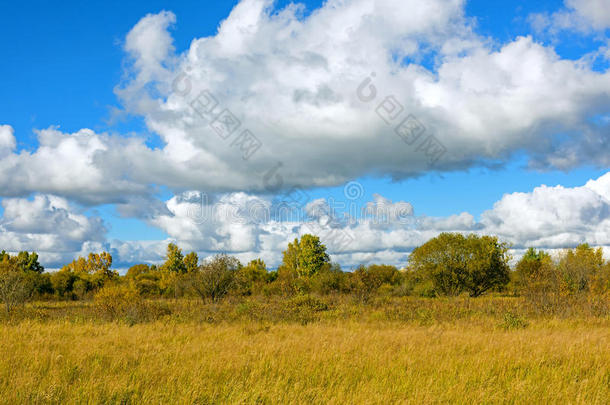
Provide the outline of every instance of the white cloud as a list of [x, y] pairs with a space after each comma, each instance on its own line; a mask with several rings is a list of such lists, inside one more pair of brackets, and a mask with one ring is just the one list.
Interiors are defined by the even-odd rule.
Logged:
[[87, 128], [72, 134], [63, 133], [53, 127], [45, 130], [37, 131], [39, 146], [34, 152], [23, 151], [5, 156], [0, 162], [0, 187], [3, 196], [19, 196], [37, 192], [67, 196], [74, 199], [91, 203], [120, 201], [122, 196], [145, 193], [148, 191], [146, 180], [139, 179], [140, 165], [148, 159], [154, 160], [154, 153], [145, 147], [141, 140], [123, 138], [97, 134]]
[[38, 251], [41, 255], [41, 261], [46, 265], [60, 265], [71, 261], [77, 253], [86, 254], [91, 251], [100, 251], [105, 240], [106, 226], [100, 218], [79, 213], [75, 207], [70, 205], [66, 199], [50, 195], [36, 195], [31, 199], [10, 198], [2, 200], [3, 214], [0, 220], [0, 246], [2, 250], [13, 252], [25, 250], [30, 251]]
[[[186, 251], [195, 250], [203, 257], [226, 251], [245, 262], [260, 256], [272, 267], [277, 266], [288, 243], [306, 233], [317, 234], [327, 246], [332, 258], [348, 268], [364, 263], [382, 262], [403, 266], [411, 250], [442, 232], [455, 232], [497, 235], [500, 239], [511, 243], [516, 256], [530, 245], [552, 251], [585, 243], [610, 249], [610, 173], [579, 187], [541, 186], [527, 193], [506, 194], [477, 221], [469, 212], [443, 217], [416, 216], [410, 203], [403, 201], [394, 202], [378, 194], [359, 211], [350, 209], [351, 200], [341, 201], [318, 199], [305, 205], [251, 195], [242, 192], [205, 196], [197, 192], [185, 192], [166, 201], [144, 202], [155, 207], [144, 220], [165, 232], [170, 238], [157, 241], [106, 241], [106, 228], [99, 218], [80, 213], [64, 199], [54, 196], [38, 195], [31, 199], [4, 199], [4, 214], [1, 221], [0, 247], [11, 251], [34, 250], [41, 252], [44, 260], [58, 266], [90, 251], [108, 250], [114, 254], [116, 265], [124, 267], [137, 262], [153, 263], [162, 261], [167, 243], [174, 240]], [[129, 204], [142, 204], [137, 198], [123, 207], [129, 211]]]
[[566, 5], [589, 22], [595, 30], [602, 30], [610, 27], [610, 5], [607, 0], [566, 0]]
[[[147, 15], [127, 35], [124, 47], [130, 61], [125, 80], [116, 91], [127, 112], [142, 117], [150, 131], [159, 135], [163, 146], [150, 149], [142, 138], [96, 133], [86, 128], [69, 135], [54, 127], [38, 131], [38, 149], [17, 152], [12, 126], [0, 126], [0, 197], [25, 197], [37, 192], [60, 197], [37, 196], [32, 200], [5, 198], [4, 227], [0, 242], [11, 249], [35, 249], [58, 255], [102, 248], [114, 249], [122, 262], [159, 260], [162, 242], [107, 242], [101, 222], [78, 213], [63, 198], [91, 205], [113, 203], [123, 215], [141, 218], [183, 244], [185, 249], [208, 253], [227, 251], [244, 258], [257, 255], [276, 265], [288, 241], [304, 233], [345, 230], [354, 240], [347, 246], [331, 235], [325, 239], [336, 258], [352, 264], [364, 259], [403, 260], [411, 249], [442, 231], [496, 233], [519, 246], [562, 247], [585, 241], [607, 246], [608, 177], [603, 177], [578, 188], [540, 187], [529, 193], [507, 195], [477, 221], [467, 212], [445, 218], [416, 217], [410, 202], [393, 202], [377, 194], [366, 207], [367, 215], [328, 223], [331, 201], [313, 201], [306, 209], [309, 219], [269, 217], [281, 208], [265, 193], [271, 190], [331, 186], [366, 175], [402, 178], [433, 170], [450, 171], [483, 164], [506, 162], [513, 153], [526, 151], [535, 166], [567, 169], [584, 164], [609, 166], [608, 130], [610, 111], [610, 72], [594, 72], [587, 60], [563, 60], [554, 50], [524, 36], [495, 46], [476, 34], [465, 15], [463, 0], [330, 0], [306, 17], [297, 4], [275, 11], [270, 0], [242, 0], [220, 25], [216, 35], [194, 39], [186, 52], [176, 55], [169, 29], [177, 20], [171, 12]], [[609, 26], [603, 2], [572, 0], [561, 24], [572, 24], [574, 14], [594, 30]], [[215, 99], [215, 113], [227, 109], [241, 126], [224, 139], [201, 116], [204, 89]], [[393, 131], [397, 124], [410, 113], [426, 128], [424, 134], [403, 140]], [[431, 168], [423, 139], [433, 134], [447, 151]], [[402, 114], [389, 125], [378, 115], [380, 103], [392, 96]], [[239, 136], [247, 128], [263, 145], [246, 161]], [[204, 213], [195, 188], [214, 196], [212, 212]], [[171, 190], [176, 195], [165, 203], [154, 198], [158, 186]], [[389, 222], [377, 221], [379, 208], [385, 208]], [[371, 102], [362, 94], [373, 89], [376, 94]]]
[[[248, 190], [257, 191], [264, 189], [263, 177], [277, 161], [284, 162], [280, 172], [284, 186], [333, 186], [366, 174], [390, 174], [396, 177], [413, 175], [430, 169], [425, 153], [401, 140], [374, 110], [390, 94], [404, 106], [404, 115], [411, 113], [446, 146], [447, 152], [434, 168], [442, 171], [471, 166], [484, 159], [503, 161], [515, 151], [528, 150], [540, 165], [567, 168], [589, 162], [605, 165], [609, 162], [604, 134], [607, 129], [590, 125], [590, 118], [610, 109], [610, 74], [595, 72], [581, 62], [563, 60], [552, 50], [526, 37], [518, 38], [496, 50], [474, 34], [463, 16], [463, 2], [438, 0], [422, 2], [379, 0], [380, 1], [332, 1], [303, 19], [294, 7], [271, 14], [268, 1], [242, 1], [219, 27], [218, 35], [194, 40], [188, 51], [179, 56], [172, 73], [156, 83], [156, 89], [167, 97], [147, 95], [157, 103], [134, 103], [128, 86], [120, 93], [128, 109], [144, 115], [150, 128], [166, 142], [165, 157], [188, 164], [195, 172], [219, 172], [230, 180], [221, 185], [211, 180], [217, 176], [201, 176], [190, 187], [212, 191]], [[242, 125], [224, 141], [197, 113], [214, 96], [217, 113], [227, 107]], [[245, 163], [234, 142], [246, 127], [262, 141], [262, 148]], [[377, 99], [369, 104], [359, 101], [355, 90], [373, 72]], [[437, 72], [432, 72], [416, 62], [428, 55], [436, 60]]]
[[585, 186], [572, 188], [540, 186], [529, 193], [518, 193], [508, 194], [495, 204], [493, 208], [482, 215], [481, 223], [483, 227], [481, 231], [496, 234], [515, 243], [517, 247], [534, 246], [548, 248], [563, 248], [586, 242], [598, 246], [610, 246], [610, 179], [610, 172], [596, 180], [589, 181]]
[[[149, 198], [157, 185], [178, 192], [197, 189], [209, 192], [268, 192], [276, 183], [284, 188], [333, 186], [364, 175], [406, 177], [433, 170], [448, 171], [484, 164], [506, 162], [514, 152], [527, 151], [533, 158], [533, 165], [566, 169], [583, 164], [609, 165], [607, 122], [594, 124], [596, 117], [610, 115], [610, 73], [593, 72], [585, 62], [561, 59], [553, 50], [523, 36], [496, 48], [475, 34], [464, 15], [463, 0], [375, 0], [329, 1], [305, 18], [297, 5], [274, 11], [270, 1], [242, 0], [219, 27], [217, 35], [194, 39], [186, 52], [176, 55], [168, 30], [176, 20], [171, 11], [145, 16], [126, 37], [125, 48], [131, 62], [126, 79], [116, 90], [127, 111], [143, 117], [149, 129], [159, 135], [164, 146], [151, 150], [142, 139], [95, 133], [87, 129], [68, 135], [53, 127], [39, 132], [40, 147], [33, 152], [9, 153], [0, 163], [2, 196], [23, 196], [35, 191], [65, 196], [90, 204], [124, 202], [134, 198]], [[216, 113], [228, 109], [241, 126], [224, 139], [197, 113], [202, 111], [204, 89], [217, 100]], [[393, 129], [410, 113], [426, 128], [424, 134], [404, 142]], [[402, 114], [389, 126], [375, 111], [388, 95], [401, 104]], [[432, 168], [429, 163], [427, 135], [434, 135], [447, 150]], [[244, 137], [240, 136], [246, 128], [263, 144], [248, 160], [244, 160]], [[363, 102], [356, 91], [368, 76], [377, 93], [373, 102]], [[434, 69], [422, 63], [433, 59]]]
[[10, 231], [25, 233], [50, 234], [60, 234], [68, 240], [100, 240], [103, 236], [105, 229], [100, 219], [94, 219], [72, 212], [67, 200], [55, 196], [37, 195], [32, 200], [22, 199], [6, 199], [1, 202], [4, 209], [3, 219], [7, 222], [6, 229]]
[[16, 140], [14, 136], [14, 131], [12, 127], [8, 125], [0, 125], [0, 157], [4, 157], [6, 155], [11, 153], [15, 149], [16, 145]]
[[529, 19], [534, 29], [540, 32], [548, 31], [553, 35], [565, 30], [577, 31], [584, 33], [602, 32], [610, 27], [610, 5], [607, 0], [564, 0], [564, 8], [552, 13], [537, 13], [530, 15]]
[[455, 232], [497, 235], [500, 239], [511, 243], [516, 254], [530, 246], [553, 250], [574, 246], [586, 242], [596, 246], [610, 247], [610, 172], [598, 179], [589, 181], [585, 186], [572, 188], [541, 186], [528, 193], [505, 194], [490, 210], [484, 212], [478, 222], [470, 213], [441, 217], [415, 216], [411, 204], [403, 201], [394, 202], [375, 194], [373, 201], [364, 204], [361, 212], [348, 212], [345, 220], [332, 208], [339, 206], [348, 211], [349, 203], [320, 199], [312, 201], [300, 210], [288, 211], [278, 214], [277, 205], [269, 200], [240, 193], [224, 195], [214, 200], [204, 198], [204, 206], [198, 193], [188, 193], [174, 197], [166, 203], [171, 214], [158, 216], [151, 221], [188, 249], [209, 253], [216, 251], [226, 251], [247, 259], [261, 256], [272, 266], [277, 265], [288, 242], [305, 233], [317, 234], [328, 247], [333, 259], [347, 266], [355, 266], [364, 261], [389, 261], [393, 264], [401, 265], [412, 249], [443, 232]]
[[143, 18], [131, 29], [126, 38], [124, 48], [133, 58], [135, 62], [135, 68], [141, 77], [147, 80], [154, 79], [156, 72], [163, 71], [163, 64], [174, 50], [173, 45], [173, 40], [167, 31], [170, 26], [174, 24], [176, 19], [174, 13], [163, 11], [158, 14], [149, 14]]

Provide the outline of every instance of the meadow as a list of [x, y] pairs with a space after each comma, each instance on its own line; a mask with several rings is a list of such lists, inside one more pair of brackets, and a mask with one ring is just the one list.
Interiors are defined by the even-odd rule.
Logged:
[[520, 298], [495, 295], [475, 299], [464, 296], [448, 298], [379, 297], [363, 303], [341, 295], [319, 296], [310, 295], [291, 298], [258, 297], [228, 298], [216, 304], [188, 298], [147, 300], [147, 312], [155, 312], [154, 318], [141, 319], [129, 314], [111, 319], [106, 317], [93, 302], [33, 302], [19, 308], [0, 322], [0, 403], [198, 403], [567, 403], [606, 404], [610, 396], [610, 319], [605, 302], [582, 302], [556, 309], [551, 313], [541, 313]]
[[159, 265], [135, 264], [123, 276], [111, 269], [112, 256], [105, 252], [76, 260], [54, 273], [43, 272], [35, 253], [0, 254], [0, 298], [5, 308], [0, 313], [0, 403], [67, 404], [93, 403], [124, 404], [220, 404], [333, 403], [337, 404], [440, 403], [547, 403], [610, 404], [610, 264], [599, 250], [584, 244], [555, 258], [544, 252], [530, 249], [511, 270], [506, 246], [494, 237], [443, 233], [410, 253], [407, 269], [371, 264], [347, 272], [331, 262], [324, 246], [316, 236], [306, 235], [289, 244], [279, 269], [270, 271], [260, 258], [244, 266], [236, 258], [221, 254], [200, 262], [195, 252], [184, 255], [178, 246], [169, 244], [165, 263]]

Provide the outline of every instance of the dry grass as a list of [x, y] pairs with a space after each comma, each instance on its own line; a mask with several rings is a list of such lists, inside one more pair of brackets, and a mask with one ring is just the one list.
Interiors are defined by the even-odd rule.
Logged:
[[[533, 319], [513, 327], [511, 316], [508, 325], [504, 316], [482, 316], [460, 317], [450, 322], [393, 321], [359, 317], [355, 308], [351, 318], [345, 316], [347, 309], [308, 323], [236, 319], [208, 323], [171, 315], [154, 322], [131, 325], [121, 322], [99, 322], [80, 316], [4, 322], [0, 325], [0, 400], [4, 403], [267, 403], [481, 403], [607, 403], [610, 396], [610, 320], [606, 317], [591, 318]], [[87, 313], [83, 307], [77, 307], [76, 314]], [[53, 304], [65, 311], [68, 304]], [[382, 306], [375, 313], [384, 314]], [[175, 305], [190, 306], [183, 302]]]

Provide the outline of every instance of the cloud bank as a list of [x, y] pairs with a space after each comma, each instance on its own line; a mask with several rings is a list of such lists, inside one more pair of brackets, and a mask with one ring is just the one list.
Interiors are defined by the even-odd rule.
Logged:
[[[68, 135], [54, 128], [38, 131], [39, 148], [33, 152], [14, 153], [10, 127], [1, 127], [3, 196], [24, 196], [36, 191], [69, 197], [89, 204], [114, 203], [129, 195], [150, 195], [159, 185], [177, 192], [196, 189], [208, 192], [267, 192], [270, 188], [265, 179], [279, 162], [282, 188], [335, 186], [364, 175], [404, 178], [431, 171], [452, 171], [480, 165], [503, 164], [516, 152], [527, 152], [534, 167], [567, 169], [584, 164], [609, 165], [610, 72], [597, 72], [583, 60], [563, 60], [553, 49], [524, 36], [503, 44], [494, 44], [476, 34], [464, 12], [463, 0], [375, 0], [329, 1], [306, 17], [302, 6], [292, 5], [276, 11], [267, 0], [242, 0], [219, 26], [217, 35], [194, 39], [188, 50], [176, 54], [170, 32], [177, 19], [170, 11], [144, 17], [127, 35], [124, 45], [128, 61], [127, 79], [116, 88], [126, 112], [143, 117], [149, 130], [160, 137], [161, 147], [150, 149], [142, 139], [95, 133], [86, 129]], [[604, 24], [595, 2], [572, 2], [582, 13], [600, 18], [595, 24]], [[440, 149], [433, 162], [425, 142], [431, 135]]]
[[[219, 26], [216, 35], [194, 39], [184, 52], [176, 52], [170, 30], [179, 23], [173, 13], [165, 11], [143, 17], [125, 37], [127, 71], [116, 92], [126, 113], [143, 118], [148, 130], [160, 138], [160, 146], [151, 148], [143, 138], [93, 132], [90, 128], [67, 134], [56, 127], [37, 131], [38, 146], [34, 151], [18, 150], [12, 126], [0, 125], [0, 197], [4, 197], [2, 244], [12, 250], [42, 250], [53, 264], [73, 252], [104, 248], [114, 251], [122, 263], [159, 260], [165, 242], [107, 241], [106, 226], [100, 218], [83, 214], [83, 207], [113, 203], [124, 216], [136, 217], [160, 229], [189, 249], [205, 253], [224, 251], [245, 257], [257, 255], [275, 265], [287, 241], [301, 234], [330, 229], [349, 233], [354, 239], [349, 243], [326, 240], [336, 259], [348, 265], [368, 260], [403, 263], [409, 250], [442, 231], [494, 233], [514, 243], [516, 248], [528, 246], [559, 248], [582, 242], [608, 246], [608, 175], [577, 188], [540, 186], [530, 193], [507, 194], [477, 220], [469, 212], [441, 219], [417, 215], [408, 201], [392, 202], [379, 195], [366, 205], [366, 213], [356, 218], [329, 218], [329, 202], [321, 200], [299, 208], [300, 218], [285, 218], [272, 195], [296, 188], [335, 186], [363, 176], [390, 176], [398, 180], [432, 171], [445, 172], [506, 163], [517, 153], [528, 154], [532, 168], [571, 169], [585, 164], [609, 166], [610, 72], [595, 70], [589, 59], [571, 60], [560, 57], [553, 48], [524, 35], [502, 44], [477, 34], [461, 0], [330, 0], [307, 16], [301, 4], [275, 9], [271, 0], [242, 0]], [[565, 9], [547, 18], [554, 25], [563, 18], [598, 31], [609, 27], [609, 14], [602, 0], [568, 0]], [[171, 190], [175, 196], [164, 202], [155, 197], [160, 188]], [[391, 221], [372, 220], [381, 206]], [[194, 214], [214, 205], [206, 221]], [[215, 199], [202, 204], [201, 194], [198, 190]]]
[[[165, 246], [170, 240], [178, 242], [185, 250], [194, 250], [205, 256], [220, 252], [233, 254], [245, 261], [261, 256], [270, 266], [277, 266], [288, 242], [306, 233], [318, 234], [328, 247], [333, 259], [348, 267], [368, 262], [383, 262], [405, 266], [409, 251], [442, 232], [459, 232], [497, 235], [501, 239], [512, 244], [513, 251], [517, 253], [531, 246], [548, 249], [559, 249], [586, 243], [597, 246], [610, 247], [610, 173], [579, 187], [541, 186], [528, 193], [506, 194], [478, 219], [466, 212], [448, 217], [429, 217], [418, 214], [410, 203], [403, 201], [394, 202], [377, 194], [358, 211], [349, 210], [350, 199], [341, 202], [319, 199], [300, 204], [293, 199], [278, 200], [239, 192], [210, 197], [197, 192], [185, 192], [164, 202], [164, 208], [146, 219], [148, 223], [161, 229], [170, 237], [165, 241], [109, 241], [105, 239], [106, 226], [99, 217], [82, 215], [63, 198], [38, 194], [33, 200], [7, 199], [3, 201], [4, 213], [0, 223], [3, 228], [1, 244], [11, 250], [39, 250], [44, 260], [61, 261], [74, 252], [105, 249], [114, 253], [116, 263], [126, 266], [140, 261], [155, 262], [161, 260]], [[333, 209], [338, 205], [345, 209], [340, 211]]]

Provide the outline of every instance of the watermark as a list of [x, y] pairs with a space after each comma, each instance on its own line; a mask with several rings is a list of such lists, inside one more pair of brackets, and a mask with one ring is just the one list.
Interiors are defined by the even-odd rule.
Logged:
[[208, 127], [214, 131], [223, 141], [230, 141], [230, 147], [234, 147], [239, 149], [243, 160], [249, 160], [264, 144], [257, 138], [253, 132], [242, 126], [242, 122], [237, 117], [230, 109], [219, 104], [218, 98], [207, 89], [200, 91], [197, 96], [191, 98], [191, 93], [193, 89], [191, 78], [188, 73], [191, 69], [187, 68], [176, 77], [172, 83], [172, 89], [175, 94], [186, 99], [191, 111], [207, 123]]
[[[189, 205], [187, 215], [194, 223], [201, 225], [210, 221], [216, 221], [226, 223], [252, 223], [252, 221], [268, 221], [272, 219], [298, 222], [302, 224], [306, 231], [317, 235], [325, 241], [333, 244], [339, 251], [346, 248], [354, 239], [347, 231], [336, 226], [336, 220], [313, 221], [302, 214], [311, 199], [307, 192], [303, 188], [293, 187], [285, 190], [283, 178], [280, 173], [283, 167], [283, 163], [279, 162], [264, 173], [262, 178], [264, 191], [276, 193], [286, 190], [279, 195], [280, 203], [275, 205], [276, 209], [272, 210], [270, 206], [242, 206], [223, 203], [210, 204], [206, 193], [199, 193], [197, 205]], [[228, 146], [238, 148], [242, 155], [243, 160], [248, 160], [259, 150], [263, 147], [263, 143], [248, 129], [242, 127], [242, 122], [229, 108], [221, 105], [218, 98], [208, 89], [199, 92], [195, 97], [191, 97], [193, 90], [192, 78], [188, 66], [173, 80], [172, 89], [175, 94], [186, 99], [193, 113], [200, 117], [223, 140], [231, 143]]]
[[[329, 210], [329, 215], [317, 217], [318, 221], [311, 221], [307, 218], [300, 222], [307, 232], [317, 235], [323, 240], [333, 244], [335, 252], [340, 252], [348, 249], [349, 245], [356, 239], [348, 228], [338, 226], [339, 223], [334, 215], [334, 210]], [[276, 206], [283, 207], [291, 207], [299, 212], [304, 212], [307, 206], [312, 200], [310, 196], [303, 188], [297, 187], [291, 187], [279, 195], [279, 202]], [[284, 165], [283, 162], [279, 162], [265, 173], [262, 178], [264, 189], [269, 192], [277, 192], [283, 189], [284, 183], [283, 177], [281, 171]], [[284, 219], [284, 217], [278, 219]]]
[[395, 203], [380, 201], [363, 204], [364, 188], [359, 182], [349, 182], [343, 188], [343, 198], [330, 198], [313, 200], [307, 192], [298, 188], [292, 188], [278, 195], [273, 202], [259, 199], [248, 199], [241, 201], [234, 201], [229, 199], [212, 202], [206, 193], [193, 193], [187, 197], [186, 216], [193, 222], [199, 225], [207, 224], [211, 226], [231, 224], [253, 225], [257, 226], [272, 223], [298, 224], [302, 233], [309, 233], [319, 236], [336, 253], [346, 252], [356, 239], [351, 226], [366, 223], [372, 226], [403, 225], [412, 222], [414, 218], [412, 206], [407, 203]]
[[[286, 169], [281, 161], [262, 174], [263, 190], [277, 195], [275, 203], [268, 203], [255, 199], [240, 203], [221, 201], [212, 203], [205, 192], [189, 196], [186, 216], [196, 224], [261, 224], [273, 221], [299, 223], [302, 231], [314, 234], [333, 246], [333, 252], [341, 252], [349, 249], [349, 245], [356, 241], [350, 226], [365, 220], [375, 225], [386, 225], [397, 221], [401, 222], [412, 218], [412, 211], [397, 204], [368, 206], [359, 209], [358, 201], [366, 194], [363, 185], [353, 181], [346, 184], [343, 191], [345, 199], [338, 201], [332, 198], [326, 199], [324, 204], [315, 204], [306, 190], [300, 187], [286, 187], [282, 174]], [[263, 142], [226, 106], [207, 88], [195, 94], [191, 70], [188, 66], [172, 82], [173, 93], [185, 100], [193, 114], [201, 119], [223, 141], [240, 152], [243, 160], [247, 161], [263, 147]], [[432, 136], [422, 137], [426, 130], [411, 114], [404, 117], [404, 108], [393, 96], [389, 96], [374, 110], [387, 125], [395, 125], [395, 132], [407, 143], [426, 155], [432, 165], [445, 153], [444, 147]], [[362, 102], [368, 103], [377, 99], [377, 90], [373, 83], [374, 73], [359, 86], [357, 93]], [[338, 216], [336, 212], [343, 212], [343, 217]]]
[[[323, 240], [333, 244], [335, 252], [341, 252], [347, 250], [356, 238], [349, 228], [343, 227], [336, 217], [334, 207], [329, 206], [326, 212], [322, 213], [318, 212], [313, 212], [316, 221], [312, 221], [307, 217], [305, 221], [301, 221], [301, 225], [306, 229], [306, 232], [314, 234], [318, 236]], [[304, 212], [308, 204], [313, 201], [310, 196], [304, 189], [297, 187], [292, 187], [280, 195], [280, 205], [286, 205], [294, 207], [299, 212]], [[283, 179], [279, 171], [283, 166], [283, 162], [279, 162], [272, 169], [263, 176], [263, 185], [267, 191], [275, 191], [283, 185]]]
[[[446, 147], [432, 134], [425, 136], [426, 128], [414, 115], [406, 112], [404, 106], [398, 101], [394, 95], [388, 95], [379, 103], [375, 109], [376, 113], [387, 126], [392, 126], [396, 135], [397, 135], [408, 145], [415, 148], [415, 152], [422, 153], [427, 158], [428, 164], [433, 165], [441, 159], [447, 151]], [[360, 101], [367, 104], [376, 100], [379, 92], [373, 82], [376, 75], [373, 71], [371, 75], [363, 80], [356, 90], [356, 95]]]

